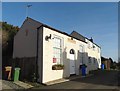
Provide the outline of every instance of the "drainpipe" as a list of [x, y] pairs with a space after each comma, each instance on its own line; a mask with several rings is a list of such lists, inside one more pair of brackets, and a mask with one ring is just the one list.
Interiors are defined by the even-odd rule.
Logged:
[[37, 29], [37, 44], [36, 57], [36, 64], [35, 69], [36, 81], [37, 82], [39, 76], [38, 71], [38, 54], [39, 50], [38, 52], [39, 46], [39, 31], [40, 27], [42, 27], [42, 25], [39, 27]]

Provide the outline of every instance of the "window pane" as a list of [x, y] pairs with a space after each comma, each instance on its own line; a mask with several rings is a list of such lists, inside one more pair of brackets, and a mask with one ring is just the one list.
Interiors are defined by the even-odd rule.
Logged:
[[60, 63], [61, 57], [61, 51], [62, 53], [61, 49], [62, 51], [61, 46], [61, 39], [56, 37], [54, 37], [54, 41], [53, 50], [53, 58], [54, 56], [57, 60], [57, 63]]

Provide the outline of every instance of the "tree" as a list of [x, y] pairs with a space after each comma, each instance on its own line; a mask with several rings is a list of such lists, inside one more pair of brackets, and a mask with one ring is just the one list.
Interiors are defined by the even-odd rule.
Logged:
[[111, 62], [110, 68], [115, 69], [117, 68], [117, 63], [112, 60], [112, 58], [109, 58], [109, 59]]
[[13, 49], [13, 43], [14, 37], [18, 31], [20, 29], [16, 26], [12, 26], [14, 25], [7, 24], [7, 22], [0, 22], [1, 25], [2, 23], [2, 63], [3, 67], [6, 65], [10, 65], [11, 61], [10, 63], [10, 59], [12, 59]]

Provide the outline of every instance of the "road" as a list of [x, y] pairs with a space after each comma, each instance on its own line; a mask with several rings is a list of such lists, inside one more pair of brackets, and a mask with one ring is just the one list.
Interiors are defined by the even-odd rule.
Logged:
[[46, 86], [42, 85], [32, 88], [35, 89], [120, 89], [119, 86], [120, 86], [120, 82], [118, 85], [118, 75], [120, 79], [120, 74], [118, 74], [118, 71], [112, 70], [108, 71], [104, 70], [104, 71], [102, 70], [100, 70], [93, 73], [95, 74], [89, 77], [81, 78], [77, 78], [77, 79], [66, 82], [61, 83], [49, 86]]

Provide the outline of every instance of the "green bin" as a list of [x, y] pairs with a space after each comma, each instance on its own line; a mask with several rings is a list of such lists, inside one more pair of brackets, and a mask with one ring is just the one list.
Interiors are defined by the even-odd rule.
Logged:
[[15, 68], [14, 77], [14, 81], [19, 81], [20, 68]]

